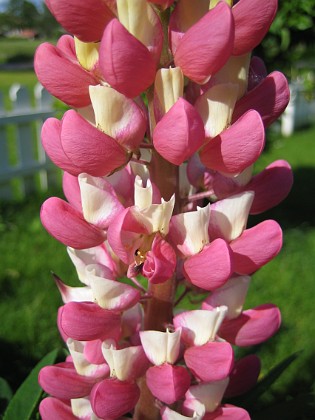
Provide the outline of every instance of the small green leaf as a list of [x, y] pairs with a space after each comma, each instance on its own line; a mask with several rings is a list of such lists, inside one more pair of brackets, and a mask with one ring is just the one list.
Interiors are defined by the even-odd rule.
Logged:
[[47, 365], [53, 364], [57, 357], [58, 353], [58, 349], [51, 352], [42, 359], [35, 367], [19, 388], [11, 400], [5, 412], [3, 419], [4, 420], [21, 419], [26, 420], [30, 419], [39, 401], [42, 394], [42, 391], [38, 383], [38, 374], [41, 368]]
[[7, 400], [5, 401], [10, 401], [10, 400], [12, 397], [13, 396], [12, 391], [8, 383], [4, 378], [0, 377], [0, 399]]

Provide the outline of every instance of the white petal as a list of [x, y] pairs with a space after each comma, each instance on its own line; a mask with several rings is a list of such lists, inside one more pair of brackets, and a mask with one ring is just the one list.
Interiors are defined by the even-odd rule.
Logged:
[[176, 330], [181, 327], [182, 329], [182, 338], [185, 343], [190, 346], [199, 346], [215, 340], [217, 332], [225, 316], [228, 308], [225, 306], [220, 306], [210, 311], [204, 310], [195, 310], [184, 312], [176, 316], [173, 320]]
[[140, 337], [143, 348], [149, 360], [155, 365], [162, 365], [163, 363], [167, 363], [174, 364], [178, 358], [180, 347], [180, 341], [181, 329], [176, 330], [178, 331], [173, 332], [165, 331], [167, 332], [153, 331], [140, 331]]
[[239, 237], [242, 233], [246, 226], [249, 213], [254, 197], [254, 193], [251, 191], [247, 191], [219, 201], [211, 205], [211, 212], [209, 228], [210, 240], [212, 240], [218, 237], [222, 238], [229, 242]]
[[186, 399], [184, 404], [186, 407], [186, 401], [189, 400], [193, 401], [196, 400], [201, 403], [205, 405], [206, 412], [211, 412], [215, 411], [220, 404], [225, 391], [229, 381], [229, 378], [225, 378], [224, 380], [208, 383], [202, 383], [197, 385], [191, 386], [185, 395]]
[[233, 319], [238, 317], [242, 311], [251, 278], [248, 276], [239, 276], [237, 277], [233, 277], [222, 287], [217, 289], [206, 299], [206, 303], [214, 307], [224, 305], [228, 307], [228, 311], [226, 315], [226, 319]]
[[141, 357], [143, 360], [143, 350], [141, 346], [133, 346], [118, 350], [113, 348], [107, 348], [102, 345], [102, 349], [103, 355], [110, 368], [111, 376], [115, 377], [122, 381], [130, 379], [134, 371], [135, 367], [139, 362]]
[[135, 288], [124, 283], [105, 278], [106, 272], [102, 266], [95, 264], [86, 266], [86, 274], [92, 290], [94, 300], [101, 308], [109, 310], [123, 310], [135, 305], [139, 292]]
[[140, 176], [137, 175], [135, 179], [134, 194], [134, 201], [135, 205], [139, 210], [143, 210], [146, 209], [152, 205], [153, 190], [152, 187], [150, 180], [148, 179], [146, 183], [146, 187], [143, 187], [143, 182]]
[[200, 114], [205, 126], [206, 136], [212, 138], [220, 133], [230, 125], [234, 108], [238, 94], [238, 86], [231, 83], [226, 83], [222, 84], [219, 84], [212, 87], [197, 99], [195, 106]]
[[195, 255], [201, 251], [205, 245], [209, 243], [209, 238], [208, 229], [210, 213], [210, 204], [203, 208], [198, 208], [198, 210], [179, 214], [172, 217], [171, 224], [171, 230], [170, 232], [173, 243], [185, 256]]
[[89, 398], [85, 397], [87, 398], [82, 398], [72, 399], [71, 402], [71, 408], [74, 415], [81, 419], [81, 418], [85, 418], [91, 420], [101, 420], [100, 418], [95, 415], [92, 409]]

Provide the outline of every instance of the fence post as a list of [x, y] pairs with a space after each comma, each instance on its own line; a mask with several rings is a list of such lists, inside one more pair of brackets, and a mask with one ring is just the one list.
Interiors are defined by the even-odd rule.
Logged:
[[[16, 125], [17, 149], [18, 149], [20, 165], [26, 168], [35, 163], [35, 152], [33, 144], [33, 137], [32, 128], [29, 122], [23, 122]], [[18, 84], [15, 84], [10, 87], [9, 95], [13, 105], [13, 111], [16, 113], [28, 113], [32, 106], [29, 94], [27, 89]], [[29, 174], [22, 178], [22, 194], [25, 196], [34, 190], [35, 178], [33, 174]]]

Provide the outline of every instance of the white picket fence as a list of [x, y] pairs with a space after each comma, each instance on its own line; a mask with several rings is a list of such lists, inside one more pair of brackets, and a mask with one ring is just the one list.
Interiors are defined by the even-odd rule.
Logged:
[[42, 147], [40, 139], [40, 132], [43, 121], [55, 114], [53, 107], [53, 98], [41, 85], [37, 85], [34, 90], [35, 105], [32, 105], [32, 99], [29, 91], [24, 87], [18, 84], [13, 84], [9, 93], [11, 104], [9, 111], [5, 109], [3, 101], [3, 96], [0, 91], [0, 199], [6, 199], [23, 198], [37, 190], [45, 191], [51, 184], [56, 184], [57, 175], [55, 167], [47, 157]]

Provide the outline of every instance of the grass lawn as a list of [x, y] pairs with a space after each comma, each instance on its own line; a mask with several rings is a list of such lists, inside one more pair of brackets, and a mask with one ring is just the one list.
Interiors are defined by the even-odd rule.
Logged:
[[[279, 256], [273, 261], [254, 274], [246, 303], [246, 308], [269, 302], [275, 303], [281, 309], [283, 321], [281, 331], [266, 344], [249, 349], [251, 353], [256, 351], [262, 359], [262, 371], [264, 375], [282, 360], [295, 352], [302, 351], [296, 361], [289, 367], [266, 395], [265, 402], [275, 402], [290, 399], [295, 400], [313, 389], [315, 366], [314, 358], [315, 340], [314, 304], [315, 238], [315, 213], [314, 209], [315, 183], [315, 127], [298, 132], [288, 139], [272, 134], [266, 150], [255, 168], [259, 171], [276, 159], [286, 159], [293, 166], [295, 177], [294, 186], [289, 196], [280, 206], [259, 216], [252, 217], [249, 223], [254, 224], [269, 218], [277, 220], [284, 229], [284, 246]], [[56, 328], [56, 316], [61, 300], [50, 273], [52, 270], [68, 283], [76, 284], [76, 276], [64, 246], [49, 236], [39, 222], [39, 209], [46, 196], [34, 196], [23, 202], [8, 203], [0, 203], [0, 253], [1, 257], [0, 274], [0, 320], [0, 358], [1, 362], [0, 377], [4, 377], [11, 385], [15, 389], [37, 361], [52, 349], [62, 345]], [[12, 83], [21, 80], [22, 84], [33, 87], [36, 82], [36, 76], [31, 72], [0, 72], [0, 88], [7, 92]], [[296, 419], [291, 412], [291, 417], [266, 415], [260, 418], [277, 419]], [[50, 191], [49, 195], [62, 195], [61, 191]]]

